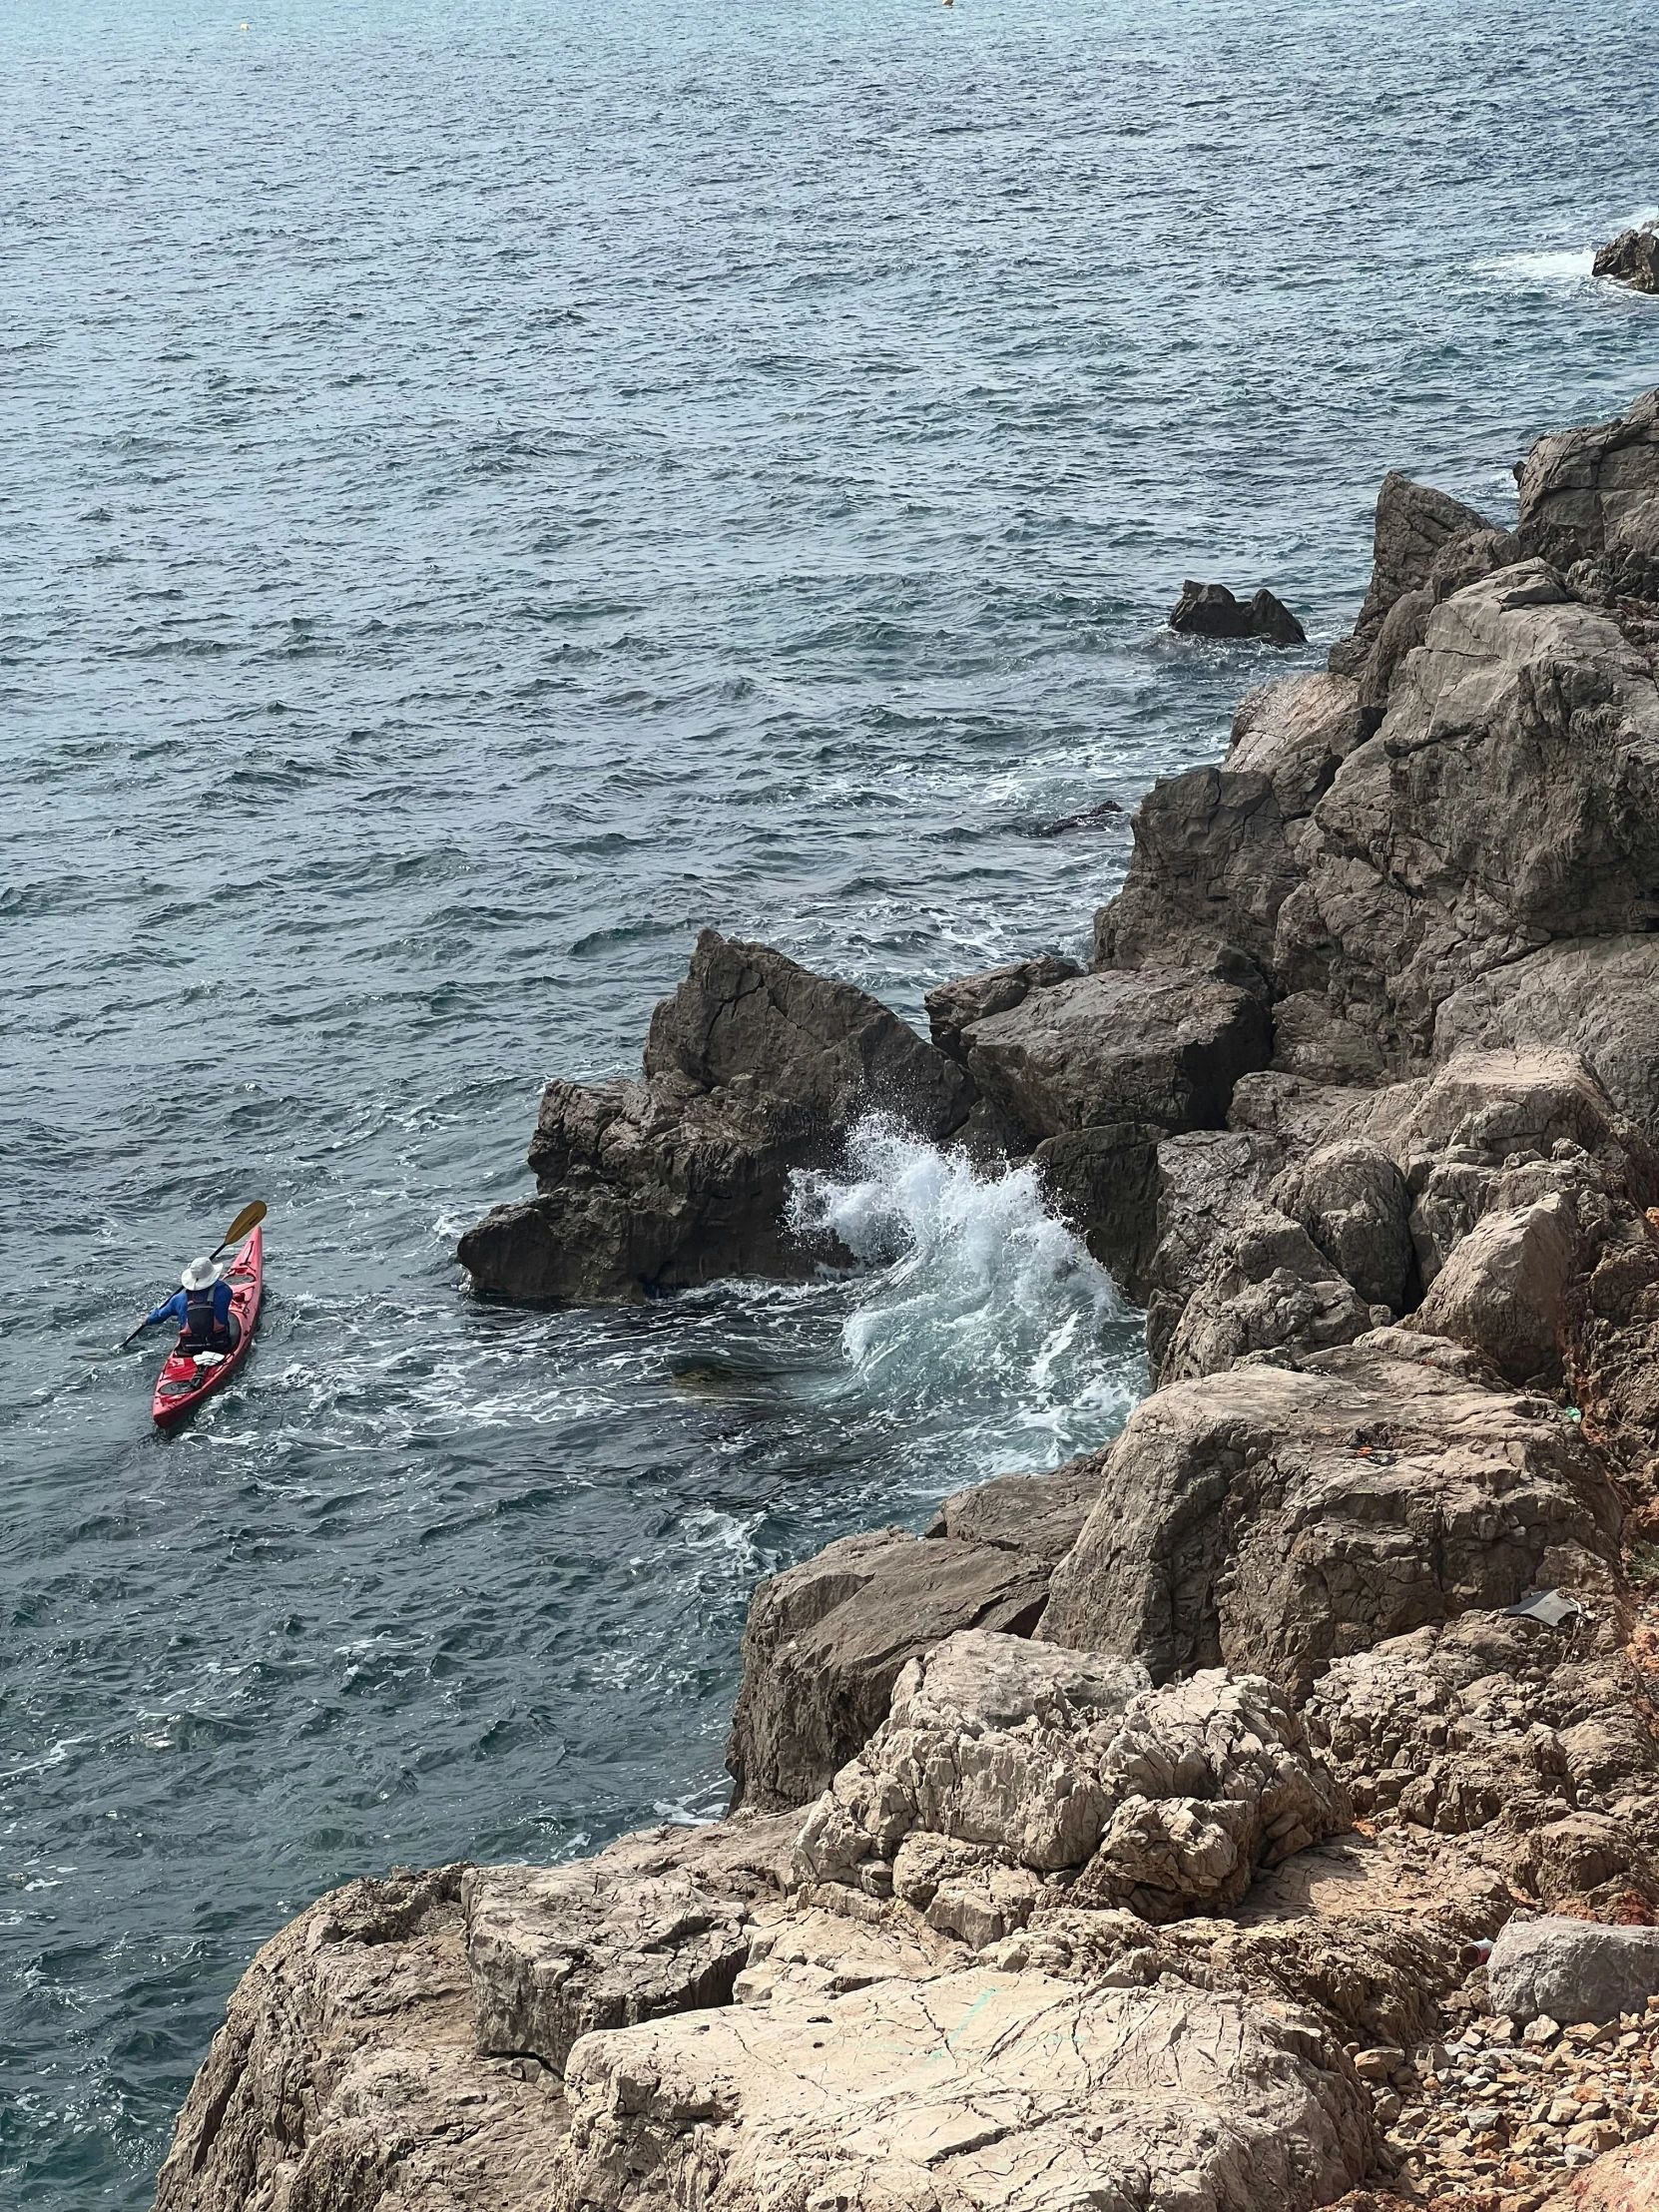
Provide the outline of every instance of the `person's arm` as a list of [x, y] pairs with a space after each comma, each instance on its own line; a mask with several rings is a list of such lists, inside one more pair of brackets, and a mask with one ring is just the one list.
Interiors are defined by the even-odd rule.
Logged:
[[146, 1317], [147, 1325], [160, 1323], [170, 1319], [175, 1320], [182, 1327], [187, 1319], [187, 1294], [181, 1290]]
[[222, 1278], [215, 1286], [215, 1324], [221, 1331], [227, 1327], [232, 1313], [233, 1301], [233, 1293], [231, 1284]]

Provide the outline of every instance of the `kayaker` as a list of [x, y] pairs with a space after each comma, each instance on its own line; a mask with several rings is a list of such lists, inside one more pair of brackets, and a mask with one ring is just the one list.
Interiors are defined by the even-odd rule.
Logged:
[[221, 1267], [209, 1256], [195, 1258], [183, 1272], [180, 1291], [146, 1317], [149, 1325], [175, 1320], [182, 1330], [182, 1348], [227, 1353], [237, 1342], [241, 1332], [232, 1310], [232, 1292]]

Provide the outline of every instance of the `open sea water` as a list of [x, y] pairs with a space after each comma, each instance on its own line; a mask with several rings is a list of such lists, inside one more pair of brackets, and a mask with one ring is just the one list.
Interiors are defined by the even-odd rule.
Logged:
[[[1610, 412], [1659, 377], [1659, 305], [1591, 282], [1588, 249], [1659, 200], [1650, 24], [1629, 2], [1223, 6], [1219, 0], [608, 0], [4, 1], [0, 63], [0, 2189], [7, 2206], [140, 2207], [226, 1995], [259, 1942], [325, 1886], [390, 1864], [571, 1853], [643, 1820], [715, 1811], [746, 1599], [762, 1573], [994, 1470], [1049, 1464], [1114, 1432], [1142, 1384], [1137, 1322], [1017, 1174], [993, 1183], [879, 1125], [810, 1194], [866, 1263], [857, 1278], [785, 1289], [739, 1283], [622, 1313], [520, 1313], [471, 1302], [450, 1257], [459, 1226], [516, 1192], [541, 1081], [627, 1070], [701, 923], [764, 938], [918, 1015], [933, 981], [1045, 947], [1077, 951], [1127, 860], [1126, 822], [1044, 837], [1046, 824], [1218, 755], [1239, 693], [1322, 654], [1364, 591], [1376, 484], [1396, 464], [1506, 516], [1512, 460], [1542, 428]], [[159, 1353], [94, 1362], [252, 1196], [268, 1200], [269, 1309], [246, 1373], [186, 1433], [155, 1435], [147, 1398]], [[1184, 645], [1161, 622], [1186, 575], [1275, 587], [1309, 624], [1306, 654]]]

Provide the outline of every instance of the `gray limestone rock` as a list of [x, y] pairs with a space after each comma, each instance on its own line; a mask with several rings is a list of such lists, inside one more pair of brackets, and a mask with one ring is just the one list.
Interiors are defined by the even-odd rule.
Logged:
[[1385, 1308], [1373, 1309], [1298, 1223], [1267, 1206], [1252, 1204], [1237, 1213], [1219, 1241], [1207, 1272], [1191, 1292], [1158, 1367], [1160, 1386], [1211, 1375], [1252, 1354], [1312, 1351], [1351, 1342], [1390, 1316]]
[[862, 991], [817, 976], [769, 948], [703, 931], [683, 985], [653, 1014], [642, 1081], [586, 1086], [556, 1080], [547, 1087], [529, 1157], [540, 1188], [534, 1201], [496, 1209], [461, 1240], [458, 1255], [478, 1291], [511, 1298], [599, 1302], [625, 1301], [737, 1272], [796, 1278], [827, 1254], [794, 1234], [786, 1217], [791, 1180], [796, 1171], [832, 1165], [852, 1124], [871, 1110], [887, 1111], [937, 1142], [963, 1127], [974, 1099], [962, 1070]]
[[559, 2168], [564, 2115], [556, 2077], [531, 2058], [489, 2059], [474, 2051], [456, 1869], [350, 1884], [321, 1900], [263, 1946], [239, 1984], [184, 2106], [157, 2185], [156, 2212], [544, 2212]]
[[1520, 513], [1516, 532], [1525, 548], [1579, 577], [1584, 568], [1593, 574], [1601, 596], [1652, 600], [1659, 592], [1659, 391], [1649, 391], [1622, 416], [1600, 424], [1570, 429], [1538, 439], [1517, 469]]
[[1017, 1007], [1033, 991], [1070, 979], [1082, 972], [1075, 961], [1050, 954], [1007, 964], [934, 987], [924, 997], [933, 1045], [956, 1061], [964, 1061], [962, 1031], [976, 1021]]
[[1562, 2023], [1610, 2020], [1627, 2011], [1642, 2011], [1649, 1995], [1659, 1991], [1659, 1929], [1648, 1927], [1611, 1927], [1569, 1918], [1550, 1918], [1528, 1921], [1512, 1920], [1496, 1938], [1486, 1968], [1493, 2009], [1523, 2021], [1544, 2014]]
[[1332, 782], [1342, 761], [1363, 742], [1369, 731], [1360, 707], [1358, 685], [1353, 679], [1319, 672], [1272, 682], [1249, 693], [1239, 707], [1232, 728], [1225, 768], [1235, 774], [1257, 773], [1267, 777], [1282, 819], [1288, 823], [1306, 818]]
[[1566, 1299], [1581, 1261], [1581, 1239], [1570, 1209], [1559, 1193], [1553, 1192], [1527, 1207], [1488, 1213], [1454, 1246], [1408, 1326], [1431, 1336], [1449, 1338], [1482, 1353], [1512, 1382], [1523, 1383], [1536, 1378], [1549, 1382], [1559, 1377], [1567, 1326]]
[[743, 1674], [727, 1751], [736, 1804], [767, 1810], [812, 1802], [884, 1720], [894, 1682], [909, 1660], [958, 1630], [977, 1626], [1028, 1634], [1045, 1601], [1052, 1560], [1039, 1549], [1009, 1548], [1006, 1543], [917, 1538], [898, 1528], [841, 1538], [812, 1559], [760, 1583], [752, 1602], [743, 1645]]
[[1302, 1226], [1314, 1244], [1369, 1305], [1385, 1305], [1395, 1316], [1403, 1310], [1413, 1266], [1409, 1194], [1397, 1165], [1382, 1148], [1360, 1137], [1325, 1145], [1304, 1160], [1286, 1169], [1270, 1188], [1269, 1200]]
[[1472, 1607], [1509, 1604], [1532, 1588], [1601, 1580], [1614, 1568], [1621, 1507], [1597, 1455], [1547, 1401], [1505, 1393], [1474, 1355], [1393, 1329], [1304, 1359], [1297, 1369], [1250, 1363], [1160, 1391], [1140, 1405], [1103, 1461], [1101, 1497], [1075, 1548], [1055, 1571], [1040, 1633], [1051, 1642], [1138, 1658], [1159, 1681], [1182, 1669], [1219, 1665], [1261, 1673], [1300, 1694], [1333, 1659]]
[[477, 2048], [483, 2053], [530, 2054], [561, 2077], [572, 2046], [583, 2033], [626, 2026], [665, 2013], [727, 2003], [750, 1955], [757, 1900], [780, 1893], [788, 1876], [796, 1822], [776, 1817], [703, 1829], [667, 1828], [628, 1836], [595, 1857], [551, 1868], [499, 1866], [468, 1869], [461, 1890]]
[[1099, 1454], [1081, 1455], [1046, 1473], [1005, 1475], [952, 1493], [940, 1503], [924, 1535], [995, 1547], [1053, 1565], [1071, 1548], [1099, 1494]]
[[1451, 995], [1435, 1011], [1433, 1055], [1438, 1063], [1463, 1050], [1546, 1046], [1579, 1054], [1620, 1112], [1638, 1124], [1650, 1140], [1659, 1142], [1659, 933], [1558, 939], [1521, 959], [1478, 976]]
[[1040, 2205], [1048, 2212], [1134, 2205], [1139, 2212], [1257, 2212], [1267, 2203], [1296, 2212], [1333, 2201], [1364, 2174], [1375, 2152], [1369, 2096], [1310, 2015], [1195, 1990], [1096, 1989], [1080, 1981], [972, 1968], [918, 1982], [888, 1981], [815, 2001], [680, 2017], [582, 2041], [569, 2065], [570, 2149], [553, 2212], [718, 2203], [723, 2212], [798, 2212], [840, 2204], [874, 2212], [1003, 2212]]

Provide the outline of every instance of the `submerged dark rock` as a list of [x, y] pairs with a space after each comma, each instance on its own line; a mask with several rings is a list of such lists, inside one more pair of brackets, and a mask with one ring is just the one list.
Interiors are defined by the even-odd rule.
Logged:
[[1659, 234], [1651, 230], [1629, 229], [1598, 249], [1594, 257], [1593, 276], [1615, 280], [1642, 292], [1659, 293]]
[[1171, 628], [1184, 635], [1230, 640], [1263, 639], [1281, 648], [1306, 643], [1306, 631], [1291, 611], [1270, 591], [1261, 588], [1248, 603], [1240, 601], [1225, 585], [1187, 581], [1169, 619]]
[[1051, 837], [1079, 830], [1102, 829], [1113, 825], [1124, 817], [1124, 810], [1118, 802], [1108, 799], [1094, 807], [1050, 822], [1039, 827], [1034, 833], [1041, 837]]

